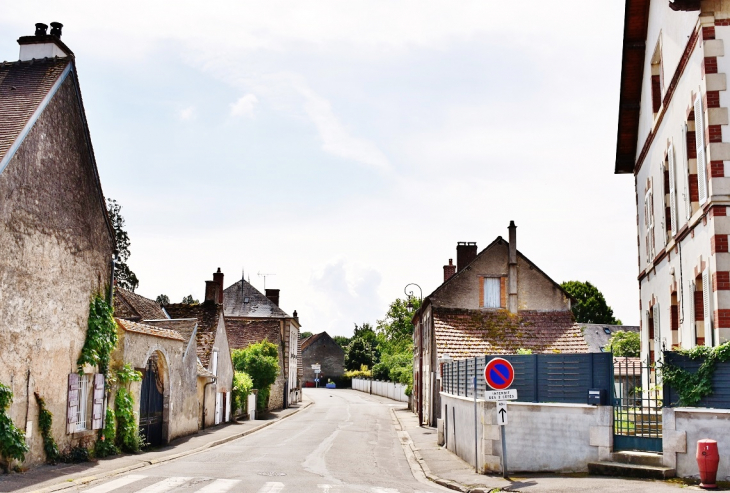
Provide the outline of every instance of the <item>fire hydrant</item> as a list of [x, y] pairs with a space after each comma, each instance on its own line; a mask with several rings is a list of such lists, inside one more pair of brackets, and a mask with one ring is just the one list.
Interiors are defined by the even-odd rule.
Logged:
[[717, 488], [716, 479], [719, 461], [719, 456], [717, 444], [716, 440], [706, 439], [702, 439], [697, 442], [697, 451], [696, 455], [701, 481], [700, 487], [706, 489], [713, 489]]

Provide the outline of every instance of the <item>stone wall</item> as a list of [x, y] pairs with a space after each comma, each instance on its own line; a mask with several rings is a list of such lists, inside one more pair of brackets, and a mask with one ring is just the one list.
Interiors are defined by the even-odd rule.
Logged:
[[2, 337], [0, 348], [0, 382], [10, 387], [15, 396], [9, 414], [17, 426], [31, 431], [28, 441], [31, 448], [24, 464], [31, 465], [45, 460], [37, 424], [38, 410], [32, 394], [38, 391], [54, 416], [52, 434], [62, 450], [82, 442], [92, 443], [96, 436], [94, 432], [66, 434], [66, 417], [68, 374], [77, 371], [76, 362], [85, 339], [90, 301], [95, 294], [105, 294], [110, 278], [113, 238], [107, 222], [104, 201], [84, 126], [80, 103], [77, 97], [74, 76], [70, 75], [63, 83], [0, 176], [0, 333]]
[[344, 372], [344, 360], [345, 354], [341, 347], [331, 338], [323, 335], [308, 345], [302, 350], [303, 368], [303, 374], [304, 382], [314, 382], [315, 375], [311, 365], [318, 363], [321, 365], [321, 377], [325, 383], [327, 378], [343, 376]]

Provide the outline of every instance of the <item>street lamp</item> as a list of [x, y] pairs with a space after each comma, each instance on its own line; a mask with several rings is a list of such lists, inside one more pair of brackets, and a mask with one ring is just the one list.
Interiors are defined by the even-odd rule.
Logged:
[[422, 290], [420, 286], [414, 283], [410, 283], [404, 287], [404, 294], [409, 297], [408, 298], [408, 302], [407, 306], [409, 309], [413, 309], [412, 298], [414, 295], [413, 289], [409, 292], [407, 291], [409, 286], [414, 286], [418, 288], [419, 290], [419, 301], [422, 301]]

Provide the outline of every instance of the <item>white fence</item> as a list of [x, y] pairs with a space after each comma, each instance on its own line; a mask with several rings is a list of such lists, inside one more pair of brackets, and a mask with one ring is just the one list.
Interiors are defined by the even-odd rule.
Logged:
[[403, 384], [386, 381], [354, 378], [352, 380], [352, 389], [364, 392], [372, 393], [372, 394], [385, 397], [402, 402], [409, 402], [409, 396], [405, 395], [405, 391], [407, 386]]

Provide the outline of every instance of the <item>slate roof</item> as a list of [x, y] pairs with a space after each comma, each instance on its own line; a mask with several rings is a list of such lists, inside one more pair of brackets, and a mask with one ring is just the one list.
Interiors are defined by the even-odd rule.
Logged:
[[149, 299], [122, 288], [117, 288], [113, 291], [115, 292], [114, 301], [114, 310], [117, 317], [123, 318], [135, 321], [169, 319], [170, 317], [156, 301]]
[[157, 337], [171, 339], [186, 342], [182, 335], [173, 330], [157, 327], [119, 318], [115, 318], [117, 325], [126, 331], [136, 333]]
[[504, 310], [491, 311], [443, 308], [434, 308], [433, 312], [434, 328], [438, 355], [448, 354], [456, 360], [488, 354], [513, 354], [520, 348], [529, 349], [536, 353], [587, 353], [588, 348], [578, 325], [573, 322], [572, 313], [568, 311], [541, 312], [537, 311], [522, 311], [516, 316]]
[[197, 346], [197, 354], [203, 365], [208, 368], [210, 361], [210, 357], [215, 339], [216, 332], [220, 315], [222, 311], [222, 305], [208, 301], [201, 304], [190, 305], [188, 304], [174, 304], [166, 305], [165, 308], [170, 317], [174, 319], [188, 319], [193, 318], [197, 320], [197, 330], [196, 334]]
[[[249, 283], [243, 279], [223, 290], [224, 298], [223, 303], [225, 316], [260, 318], [292, 318], [290, 316]], [[248, 302], [244, 301], [248, 298]]]
[[619, 331], [640, 333], [640, 327], [636, 326], [629, 326], [602, 324], [593, 324], [579, 323], [583, 333], [584, 338], [589, 348], [590, 352], [603, 352], [603, 348], [607, 345], [612, 334]]
[[274, 344], [280, 345], [281, 340], [280, 323], [278, 319], [251, 320], [231, 318], [225, 317], [225, 326], [230, 349], [242, 349], [252, 344], [260, 342], [265, 339]]
[[64, 70], [73, 61], [72, 57], [56, 58], [27, 61], [5, 62], [0, 63], [0, 162], [8, 151], [52, 87]]

